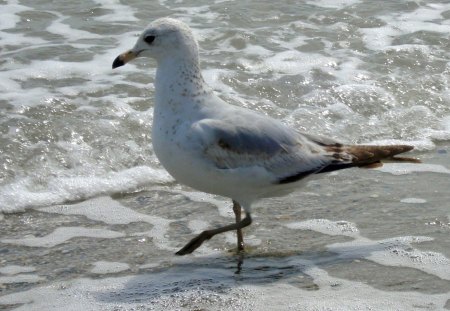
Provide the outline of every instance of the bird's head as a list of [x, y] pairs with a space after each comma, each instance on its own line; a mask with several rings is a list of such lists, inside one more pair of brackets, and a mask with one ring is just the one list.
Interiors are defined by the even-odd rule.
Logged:
[[113, 69], [124, 65], [137, 57], [150, 57], [155, 58], [158, 62], [163, 59], [169, 57], [175, 60], [177, 57], [186, 58], [192, 58], [196, 61], [198, 57], [198, 46], [190, 28], [183, 22], [170, 18], [161, 18], [151, 23], [148, 27], [139, 37], [135, 45], [132, 49], [121, 54], [115, 59], [112, 65]]

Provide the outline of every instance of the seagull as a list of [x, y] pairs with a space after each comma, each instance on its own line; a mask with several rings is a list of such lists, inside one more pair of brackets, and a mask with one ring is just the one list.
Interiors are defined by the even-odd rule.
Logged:
[[[190, 241], [175, 254], [182, 255], [190, 254], [207, 240], [220, 233], [237, 230], [237, 251], [241, 253], [244, 249], [242, 229], [252, 224], [251, 205], [260, 199], [285, 195], [297, 189], [309, 179], [333, 171], [355, 167], [372, 168], [383, 165], [381, 160], [419, 162], [413, 158], [396, 157], [396, 155], [412, 150], [413, 146], [403, 145], [375, 146], [371, 145], [346, 145], [330, 139], [297, 131], [278, 120], [251, 110], [229, 104], [217, 96], [204, 81], [199, 64], [199, 46], [189, 26], [178, 20], [170, 18], [160, 18], [151, 23], [140, 36], [132, 49], [121, 54], [113, 61], [112, 68], [120, 67], [138, 57], [151, 57], [157, 61], [157, 69], [154, 83], [155, 89], [154, 112], [152, 128], [152, 142], [154, 151], [163, 167], [179, 182], [203, 192], [227, 197], [232, 200], [235, 222], [225, 226], [204, 231]], [[245, 217], [240, 216], [243, 209]]]

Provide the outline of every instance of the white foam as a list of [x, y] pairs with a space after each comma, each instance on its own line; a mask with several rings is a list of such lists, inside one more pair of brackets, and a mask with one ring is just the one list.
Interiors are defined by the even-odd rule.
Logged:
[[362, 2], [359, 0], [316, 0], [314, 1], [306, 1], [307, 4], [318, 6], [326, 8], [340, 9], [345, 7], [348, 6], [356, 4]]
[[139, 20], [135, 17], [136, 10], [132, 6], [124, 5], [118, 0], [94, 0], [95, 3], [99, 4], [103, 8], [112, 12], [101, 16], [94, 18], [99, 21], [103, 21], [108, 23], [115, 22], [135, 22]]
[[31, 247], [43, 247], [50, 248], [63, 243], [73, 238], [79, 237], [102, 238], [116, 238], [123, 237], [126, 235], [120, 232], [103, 229], [94, 228], [74, 227], [58, 227], [51, 233], [45, 236], [40, 237], [36, 237], [32, 235], [21, 238], [13, 239], [1, 239], [0, 242], [8, 244], [21, 245]]
[[359, 31], [363, 34], [362, 38], [367, 48], [373, 50], [382, 50], [392, 45], [393, 38], [402, 34], [400, 30], [389, 25], [390, 26], [385, 26], [373, 28], [360, 28]]
[[367, 48], [375, 50], [384, 50], [391, 47], [393, 40], [400, 35], [409, 34], [416, 32], [424, 31], [446, 33], [449, 31], [449, 26], [444, 23], [437, 23], [436, 20], [442, 18], [442, 13], [450, 9], [450, 5], [446, 4], [440, 4], [438, 5], [434, 5], [422, 6], [409, 13], [403, 12], [400, 13], [395, 11], [385, 16], [376, 16], [380, 19], [386, 22], [386, 26], [375, 28], [360, 28], [359, 31], [364, 34], [363, 39]]
[[294, 50], [285, 50], [287, 51], [280, 52], [271, 57], [265, 59], [263, 63], [254, 68], [259, 72], [273, 71], [274, 73], [291, 74], [306, 73], [315, 68], [319, 68], [323, 69], [326, 68], [330, 69], [337, 61], [335, 58], [323, 56], [322, 54], [305, 53]]
[[183, 191], [181, 190], [176, 192], [183, 194], [191, 200], [198, 202], [206, 202], [216, 206], [220, 215], [220, 216], [230, 218], [234, 215], [232, 208], [233, 204], [230, 199], [214, 195], [201, 192], [193, 191]]
[[196, 234], [201, 232], [209, 228], [210, 224], [207, 222], [202, 220], [196, 219], [195, 220], [191, 220], [188, 222], [188, 226], [191, 231]]
[[422, 173], [427, 172], [445, 174], [450, 174], [450, 169], [447, 168], [441, 165], [433, 164], [427, 164], [421, 163], [423, 164], [409, 163], [386, 163], [381, 167], [375, 169], [377, 170], [395, 175], [399, 175], [410, 174], [414, 172], [418, 172]]
[[19, 0], [9, 0], [7, 5], [2, 5], [2, 9], [0, 13], [0, 30], [10, 29], [15, 27], [20, 20], [20, 18], [17, 14], [22, 12], [24, 11], [31, 10], [32, 8], [19, 4]]
[[340, 235], [352, 237], [359, 237], [359, 232], [355, 224], [345, 221], [332, 221], [325, 219], [312, 219], [309, 220], [287, 224], [286, 227], [291, 229], [306, 230], [313, 230], [324, 234], [331, 235]]
[[[281, 289], [283, 299], [262, 301], [258, 301], [262, 308], [264, 305], [268, 310], [272, 309], [295, 310], [388, 310], [413, 310], [417, 308], [431, 308], [440, 309], [445, 305], [448, 298], [448, 294], [430, 295], [413, 292], [401, 292], [380, 290], [363, 283], [350, 281], [332, 277], [328, 275], [325, 271], [310, 265], [306, 262], [307, 268], [306, 273], [313, 277], [315, 283], [319, 286], [318, 290], [306, 292], [302, 294], [292, 287], [285, 285]], [[271, 287], [266, 287], [265, 291], [269, 292]]]
[[386, 266], [392, 266], [407, 267], [419, 270], [446, 280], [450, 280], [450, 260], [440, 253], [429, 251], [422, 251], [412, 247], [412, 243], [419, 243], [433, 240], [432, 238], [424, 237], [415, 237], [407, 236], [403, 237], [391, 238], [378, 241], [373, 241], [364, 238], [360, 238], [350, 242], [338, 243], [328, 246], [328, 250], [339, 253], [340, 258], [360, 258], [367, 259]]
[[55, 213], [67, 215], [82, 215], [90, 219], [110, 224], [128, 224], [134, 222], [146, 222], [153, 225], [152, 229], [148, 231], [132, 234], [135, 236], [147, 236], [152, 238], [152, 240], [156, 247], [173, 251], [176, 249], [171, 247], [169, 242], [165, 235], [169, 227], [171, 221], [160, 217], [143, 214], [126, 207], [109, 197], [104, 196], [84, 201], [76, 204], [53, 206], [39, 209], [39, 210], [51, 213]]
[[296, 50], [289, 49], [293, 46], [301, 45], [301, 39], [300, 39], [289, 42], [285, 42], [279, 41], [278, 43], [288, 50], [279, 52], [270, 56], [266, 56], [259, 60], [255, 60], [248, 58], [242, 58], [236, 59], [238, 63], [245, 68], [247, 72], [258, 74], [270, 72], [275, 74], [275, 76], [290, 74], [307, 74], [313, 69], [320, 69], [334, 72], [333, 66], [335, 67], [337, 60], [334, 58], [321, 55], [322, 54], [304, 53]]
[[45, 280], [45, 278], [34, 274], [29, 273], [36, 271], [36, 267], [28, 266], [9, 265], [0, 268], [0, 273], [7, 276], [0, 276], [0, 284], [28, 283], [37, 283], [41, 281]]
[[51, 213], [55, 213], [67, 215], [82, 215], [90, 219], [103, 222], [109, 224], [128, 224], [134, 222], [145, 222], [156, 225], [157, 224], [168, 225], [168, 221], [159, 217], [139, 213], [122, 205], [122, 204], [108, 196], [103, 196], [83, 201], [79, 203], [68, 205], [60, 205], [42, 208], [38, 210]]
[[[192, 266], [187, 274], [183, 268], [173, 268], [160, 272], [136, 276], [115, 277], [94, 280], [86, 279], [79, 279], [68, 282], [59, 282], [0, 297], [0, 305], [24, 304], [15, 309], [28, 311], [41, 310], [85, 310], [140, 309], [147, 307], [156, 310], [190, 310], [194, 309], [211, 310], [344, 310], [412, 310], [419, 309], [442, 310], [449, 298], [449, 294], [424, 294], [419, 292], [387, 291], [374, 288], [366, 284], [332, 277], [325, 271], [316, 267], [312, 261], [293, 258], [289, 265], [304, 267], [304, 273], [312, 278], [317, 287], [315, 290], [302, 289], [281, 281], [254, 284], [244, 278], [237, 283], [233, 271], [210, 268], [200, 265]], [[298, 280], [294, 274], [290, 279], [294, 285]]]
[[82, 39], [100, 39], [101, 36], [90, 32], [74, 28], [73, 28], [68, 24], [63, 22], [68, 18], [57, 12], [51, 12], [59, 17], [52, 21], [46, 29], [48, 32], [63, 36], [65, 38], [70, 42]]
[[245, 53], [245, 55], [253, 55], [259, 57], [263, 57], [268, 56], [273, 54], [271, 51], [261, 46], [254, 45], [250, 44], [247, 44], [245, 48], [243, 50], [237, 51], [236, 49], [236, 52]]
[[20, 275], [8, 276], [0, 276], [0, 284], [6, 284], [25, 283], [37, 283], [45, 280], [45, 278], [37, 275], [31, 274], [18, 274]]
[[[118, 44], [116, 48], [93, 54], [92, 59], [81, 62], [77, 61], [63, 61], [50, 58], [45, 60], [33, 61], [25, 66], [20, 63], [13, 61], [7, 62], [0, 73], [2, 81], [0, 88], [0, 98], [17, 107], [29, 107], [48, 104], [48, 98], [70, 97], [81, 96], [81, 99], [74, 98], [72, 103], [86, 105], [86, 94], [108, 89], [118, 83], [125, 83], [141, 87], [145, 87], [140, 83], [127, 81], [122, 75], [136, 70], [136, 66], [131, 64], [119, 72], [112, 72], [110, 65], [113, 59], [131, 45], [135, 41], [134, 32], [117, 35]], [[59, 18], [50, 25], [50, 30], [68, 38], [68, 44], [75, 48], [82, 50], [88, 49], [93, 45], [80, 43], [78, 39], [94, 39], [100, 36], [87, 32], [70, 28], [70, 26], [63, 23], [64, 17], [58, 14]], [[32, 49], [38, 47], [54, 47], [55, 45], [40, 38], [22, 36], [19, 32], [14, 34], [6, 33], [0, 37], [1, 45], [20, 45], [24, 47], [13, 51], [11, 55], [25, 49]], [[24, 91], [18, 81], [25, 82], [35, 79], [46, 80], [58, 80], [67, 78], [79, 78], [85, 81], [77, 83], [76, 87], [68, 86], [45, 88], [38, 87], [28, 88]], [[120, 94], [110, 94], [102, 97], [102, 101], [119, 102]], [[123, 99], [122, 102], [130, 102], [131, 99]]]
[[7, 265], [9, 266], [0, 267], [0, 274], [10, 275], [14, 275], [22, 273], [34, 272], [36, 269], [35, 267], [29, 266]]
[[397, 266], [413, 268], [436, 276], [442, 279], [450, 280], [450, 260], [440, 253], [429, 251], [423, 251], [413, 248], [412, 243], [419, 243], [433, 240], [433, 238], [425, 237], [408, 236], [391, 238], [377, 241], [373, 241], [360, 235], [355, 225], [344, 221], [336, 222], [324, 219], [314, 219], [301, 222], [289, 224], [286, 226], [291, 229], [310, 230], [334, 236], [339, 235], [351, 237], [355, 240], [347, 242], [333, 244], [326, 246], [329, 250], [337, 254], [337, 258], [356, 259], [366, 259], [387, 266]]
[[[442, 125], [443, 125], [447, 132], [450, 132], [450, 116], [446, 116], [448, 117], [444, 117], [441, 121]], [[450, 95], [450, 91], [449, 91], [447, 95]]]
[[[46, 40], [36, 37], [31, 37], [18, 33], [0, 32], [1, 36], [0, 37], [0, 44], [3, 46], [21, 46], [18, 49], [11, 52], [2, 53], [2, 57], [11, 56], [15, 53], [36, 48], [36, 46], [42, 45], [44, 46], [50, 44]], [[10, 64], [11, 65], [17, 65], [17, 61], [6, 57], [4, 68], [8, 68]], [[11, 89], [6, 93], [2, 95], [8, 95], [9, 92], [14, 92], [18, 89]], [[1, 71], [0, 73], [2, 77], [7, 74], [6, 71]]]
[[161, 262], [152, 262], [150, 263], [144, 264], [139, 266], [139, 269], [145, 270], [146, 269], [155, 269], [160, 268]]
[[98, 274], [106, 274], [117, 273], [125, 271], [130, 269], [130, 267], [128, 264], [119, 262], [98, 261], [93, 263], [94, 267], [90, 270], [91, 273]]
[[405, 198], [400, 200], [401, 203], [416, 204], [422, 204], [428, 202], [424, 199], [418, 198]]
[[[179, 5], [186, 2], [180, 1], [175, 1], [176, 5], [169, 5], [168, 2], [170, 1], [162, 1], [158, 1], [165, 6], [178, 13], [184, 13], [180, 19], [190, 25], [197, 25], [195, 26], [201, 25], [196, 18], [192, 18], [195, 16], [201, 16], [203, 21], [216, 21], [220, 19], [220, 14], [214, 10], [211, 9], [210, 5], [200, 5], [194, 6], [190, 5], [184, 6]], [[194, 33], [197, 35], [198, 32], [204, 31], [208, 32], [211, 30], [205, 29], [200, 28], [202, 27], [194, 27]]]
[[50, 179], [44, 191], [40, 185], [35, 185], [32, 179], [23, 179], [13, 183], [0, 187], [0, 201], [3, 203], [0, 206], [0, 212], [13, 212], [22, 211], [28, 208], [61, 204], [67, 201], [71, 201], [90, 198], [96, 196], [121, 192], [130, 192], [151, 184], [166, 182], [173, 179], [163, 170], [143, 166], [132, 168], [118, 172], [111, 172], [102, 176], [84, 176], [62, 177]]

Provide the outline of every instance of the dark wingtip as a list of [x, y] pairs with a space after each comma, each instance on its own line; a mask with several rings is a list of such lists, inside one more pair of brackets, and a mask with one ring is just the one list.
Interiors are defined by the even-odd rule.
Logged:
[[123, 57], [119, 56], [113, 61], [112, 68], [113, 69], [114, 69], [118, 67], [123, 66], [125, 63], [122, 58]]

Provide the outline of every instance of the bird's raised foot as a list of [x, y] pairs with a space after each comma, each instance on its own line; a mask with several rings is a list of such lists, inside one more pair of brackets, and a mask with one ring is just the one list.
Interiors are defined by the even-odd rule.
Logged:
[[204, 231], [190, 241], [182, 248], [177, 252], [174, 254], [181, 256], [186, 255], [191, 253], [199, 247], [201, 246], [204, 241], [208, 240], [213, 236], [210, 231]]

